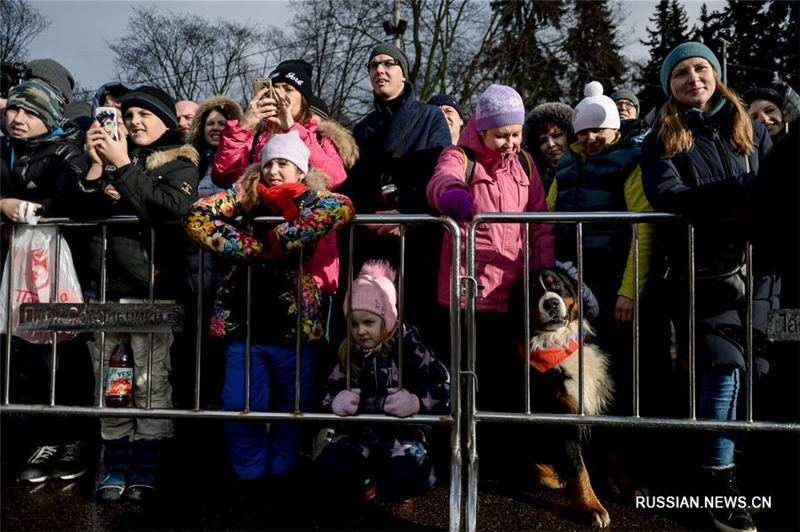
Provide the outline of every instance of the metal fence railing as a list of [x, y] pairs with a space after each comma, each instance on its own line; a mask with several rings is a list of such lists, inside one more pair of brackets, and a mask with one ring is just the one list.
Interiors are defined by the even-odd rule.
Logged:
[[[686, 418], [642, 417], [640, 410], [639, 339], [639, 290], [633, 289], [634, 309], [632, 329], [633, 416], [607, 415], [586, 415], [584, 408], [584, 366], [583, 301], [578, 297], [579, 330], [578, 335], [579, 376], [578, 389], [578, 414], [552, 414], [531, 412], [530, 403], [531, 385], [527, 367], [525, 378], [526, 411], [521, 413], [480, 411], [477, 407], [477, 397], [480, 375], [466, 381], [465, 396], [465, 420], [468, 478], [467, 482], [465, 526], [468, 531], [476, 531], [478, 512], [478, 466], [477, 427], [478, 423], [517, 423], [644, 428], [700, 429], [715, 430], [800, 432], [800, 422], [755, 421], [753, 415], [753, 326], [752, 317], [753, 295], [752, 246], [748, 243], [746, 247], [746, 355], [747, 377], [745, 386], [746, 419], [730, 421], [698, 419], [696, 402], [695, 301], [694, 226], [686, 223], [689, 263], [687, 323], [689, 332], [688, 345], [689, 373], [689, 412]], [[583, 225], [601, 222], [630, 224], [632, 228], [634, 286], [638, 286], [639, 274], [639, 223], [686, 224], [678, 216], [661, 213], [637, 213], [619, 212], [573, 213], [558, 213], [478, 214], [466, 228], [465, 287], [467, 293], [465, 326], [466, 330], [466, 373], [476, 376], [476, 332], [475, 321], [477, 290], [475, 278], [476, 270], [476, 229], [484, 223], [524, 224], [524, 280], [525, 302], [529, 301], [529, 238], [528, 223], [576, 224], [576, 248], [579, 294], [583, 285]], [[529, 345], [530, 327], [527, 316], [511, 318], [524, 320], [526, 345]]]
[[[295, 402], [293, 412], [267, 412], [250, 410], [251, 331], [259, 325], [250, 321], [253, 266], [247, 265], [246, 361], [245, 366], [244, 410], [230, 411], [204, 409], [200, 407], [202, 332], [209, 316], [203, 316], [204, 253], [200, 251], [198, 260], [197, 299], [197, 314], [193, 317], [197, 326], [195, 342], [194, 408], [151, 408], [151, 390], [149, 380], [146, 405], [119, 408], [106, 406], [104, 399], [104, 361], [101, 355], [95, 393], [96, 403], [92, 406], [59, 405], [56, 401], [56, 361], [58, 354], [58, 342], [51, 342], [50, 398], [48, 404], [19, 404], [10, 401], [10, 392], [14, 385], [11, 376], [11, 342], [6, 341], [3, 360], [4, 376], [2, 401], [0, 414], [29, 414], [134, 418], [205, 419], [347, 423], [408, 423], [449, 426], [450, 430], [450, 487], [449, 528], [457, 531], [461, 526], [461, 432], [462, 422], [459, 378], [452, 379], [449, 415], [421, 414], [406, 418], [375, 414], [364, 414], [343, 418], [332, 414], [304, 411], [300, 407], [300, 372], [302, 341], [301, 312], [297, 312], [298, 317], [296, 341]], [[405, 227], [415, 225], [438, 225], [450, 232], [454, 260], [451, 266], [451, 292], [450, 333], [451, 349], [449, 365], [454, 375], [458, 375], [460, 346], [460, 319], [458, 311], [458, 284], [460, 235], [458, 226], [449, 218], [420, 215], [358, 215], [351, 223], [348, 292], [352, 282], [353, 229], [359, 225], [378, 224], [399, 224], [404, 228], [397, 240], [400, 260], [398, 265], [399, 305], [398, 325], [403, 325], [403, 296], [405, 284], [406, 244]], [[98, 301], [87, 305], [107, 305], [107, 249], [109, 234], [117, 226], [139, 226], [139, 221], [134, 217], [116, 217], [111, 219], [87, 222], [77, 222], [66, 219], [42, 219], [38, 224], [42, 226], [56, 226], [60, 232], [65, 227], [100, 227], [100, 254], [101, 262]], [[149, 271], [149, 304], [155, 304], [155, 274], [157, 229], [150, 228]], [[93, 330], [100, 333], [100, 354], [105, 352], [106, 331], [120, 330], [118, 324], [88, 329], [72, 325], [53, 328], [52, 323], [50, 327], [55, 341], [58, 330]], [[144, 326], [138, 330], [150, 334], [147, 370], [149, 375], [153, 362], [153, 331]], [[298, 254], [297, 301], [302, 301], [300, 294], [304, 259], [302, 251]], [[256, 218], [255, 223], [273, 224], [283, 222], [279, 217]], [[8, 250], [13, 250], [16, 226], [11, 224]], [[12, 331], [12, 312], [7, 312], [6, 330]], [[57, 249], [52, 270], [58, 272], [60, 256]], [[14, 286], [14, 270], [9, 268], [9, 286]], [[54, 295], [58, 293], [58, 274], [53, 277]], [[8, 290], [7, 308], [12, 309], [12, 290]], [[41, 306], [57, 305], [54, 299], [49, 302], [40, 302]], [[13, 257], [10, 252], [6, 259], [13, 265]], [[400, 362], [399, 367], [401, 384], [403, 367]], [[398, 343], [402, 358], [402, 342]]]
[[[747, 345], [746, 418], [739, 421], [720, 421], [697, 419], [695, 399], [695, 347], [694, 228], [688, 224], [689, 268], [687, 322], [689, 334], [689, 412], [686, 418], [642, 417], [639, 404], [639, 292], [634, 289], [634, 310], [632, 332], [632, 416], [585, 415], [583, 401], [583, 305], [579, 300], [579, 415], [532, 413], [529, 401], [523, 413], [481, 411], [477, 409], [476, 394], [480, 375], [476, 375], [476, 346], [475, 305], [477, 297], [475, 253], [475, 231], [480, 225], [490, 223], [523, 224], [526, 243], [529, 238], [528, 223], [575, 224], [578, 283], [583, 284], [582, 243], [583, 225], [600, 222], [631, 224], [634, 244], [633, 278], [639, 278], [638, 229], [640, 223], [685, 223], [673, 215], [658, 213], [527, 213], [522, 214], [480, 214], [466, 227], [464, 271], [462, 276], [462, 229], [451, 218], [420, 215], [358, 215], [340, 234], [349, 230], [350, 240], [348, 282], [348, 292], [353, 279], [354, 228], [363, 225], [399, 224], [404, 228], [396, 241], [399, 255], [398, 272], [399, 324], [405, 319], [403, 299], [406, 292], [405, 264], [417, 257], [407, 257], [405, 229], [409, 226], [439, 226], [450, 234], [450, 290], [449, 325], [451, 388], [450, 411], [448, 415], [418, 415], [402, 419], [385, 415], [365, 414], [344, 418], [330, 414], [302, 411], [300, 407], [300, 360], [302, 343], [301, 328], [298, 322], [296, 348], [297, 357], [295, 406], [293, 412], [264, 412], [251, 410], [249, 372], [252, 324], [249, 319], [251, 300], [252, 266], [248, 266], [246, 360], [245, 407], [241, 412], [203, 409], [200, 400], [201, 387], [202, 333], [208, 317], [203, 315], [204, 255], [200, 252], [197, 287], [197, 314], [188, 318], [195, 322], [195, 364], [193, 408], [151, 408], [149, 388], [147, 404], [142, 407], [110, 408], [103, 401], [103, 378], [96, 384], [96, 404], [89, 406], [69, 406], [56, 404], [56, 372], [57, 342], [52, 341], [50, 395], [48, 404], [15, 404], [10, 401], [10, 391], [14, 385], [11, 375], [11, 344], [6, 340], [3, 362], [4, 375], [1, 414], [37, 414], [69, 416], [259, 420], [306, 422], [318, 421], [329, 422], [419, 423], [448, 426], [450, 430], [449, 530], [475, 530], [477, 522], [478, 451], [476, 445], [477, 425], [483, 423], [519, 423], [621, 427], [800, 432], [800, 422], [783, 423], [755, 420], [753, 416], [752, 379], [753, 357], [751, 251], [747, 252]], [[40, 225], [56, 225], [59, 229], [67, 227], [99, 227], [101, 267], [97, 305], [107, 304], [107, 273], [106, 260], [108, 236], [120, 226], [140, 224], [135, 217], [121, 217], [91, 222], [77, 222], [65, 219], [41, 220]], [[157, 230], [150, 228], [149, 304], [155, 304], [155, 262]], [[524, 248], [524, 283], [527, 298], [530, 258], [527, 244]], [[100, 332], [100, 352], [104, 353], [105, 331], [115, 330], [108, 327], [93, 330]], [[258, 223], [282, 223], [279, 217], [257, 218]], [[465, 360], [462, 364], [462, 326], [466, 332]], [[462, 288], [465, 296], [465, 323], [461, 323]], [[9, 249], [13, 249], [16, 228], [11, 225]], [[525, 394], [530, 398], [531, 382], [526, 375]], [[12, 330], [11, 312], [7, 312], [6, 330]], [[466, 467], [462, 467], [462, 447], [467, 451]], [[297, 265], [302, 272], [304, 255], [300, 252]], [[9, 268], [9, 285], [13, 286], [15, 272]], [[55, 254], [54, 272], [59, 270], [59, 253]], [[530, 338], [529, 324], [525, 318], [525, 337]], [[152, 363], [152, 331], [148, 370]], [[98, 375], [104, 375], [101, 356]], [[6, 309], [12, 306], [10, 289]], [[466, 386], [462, 399], [461, 376]], [[440, 248], [427, 250], [439, 256]], [[462, 480], [467, 474], [466, 489]], [[53, 281], [58, 285], [57, 273]]]

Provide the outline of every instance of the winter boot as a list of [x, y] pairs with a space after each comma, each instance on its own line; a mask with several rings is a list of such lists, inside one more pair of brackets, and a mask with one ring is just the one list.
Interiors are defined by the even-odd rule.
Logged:
[[709, 510], [715, 527], [722, 532], [755, 532], [756, 528], [752, 518], [744, 506], [738, 504], [740, 493], [736, 481], [735, 468], [732, 463], [729, 467], [721, 468], [704, 468], [706, 475], [708, 496], [723, 496], [728, 503], [719, 508], [713, 508]]
[[126, 484], [133, 455], [132, 441], [125, 436], [114, 440], [103, 440], [103, 455], [105, 470], [105, 474], [96, 491], [96, 499], [100, 502], [112, 502], [121, 500]]
[[52, 477], [64, 480], [72, 480], [81, 477], [87, 470], [86, 443], [82, 441], [77, 441], [61, 446], [61, 452], [56, 463], [53, 468]]
[[53, 466], [60, 453], [60, 446], [54, 445], [39, 445], [34, 451], [29, 458], [24, 469], [23, 469], [18, 477], [20, 481], [34, 483], [41, 483], [51, 476]]
[[129, 500], [135, 502], [144, 502], [153, 497], [156, 489], [158, 470], [167, 439], [141, 439], [134, 442], [134, 469], [125, 492], [125, 497]]

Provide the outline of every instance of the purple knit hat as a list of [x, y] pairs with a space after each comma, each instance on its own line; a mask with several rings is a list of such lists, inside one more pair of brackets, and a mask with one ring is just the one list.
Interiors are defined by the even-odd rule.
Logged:
[[483, 92], [479, 98], [476, 110], [476, 123], [478, 131], [484, 131], [497, 127], [514, 124], [524, 125], [525, 115], [523, 100], [517, 91], [511, 87], [497, 84], [492, 84]]

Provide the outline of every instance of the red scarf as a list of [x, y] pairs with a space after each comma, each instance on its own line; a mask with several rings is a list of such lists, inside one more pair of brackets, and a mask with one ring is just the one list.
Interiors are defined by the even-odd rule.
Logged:
[[[579, 343], [576, 335], [570, 339], [566, 347], [558, 346], [553, 346], [545, 348], [531, 348], [528, 354], [529, 364], [539, 371], [543, 373], [551, 369], [578, 350]], [[517, 344], [518, 353], [525, 359], [525, 352], [523, 344]]]

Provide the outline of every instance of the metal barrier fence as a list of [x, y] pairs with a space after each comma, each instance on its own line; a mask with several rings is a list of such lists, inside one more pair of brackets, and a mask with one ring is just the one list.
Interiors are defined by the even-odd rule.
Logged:
[[745, 388], [746, 404], [746, 419], [738, 421], [725, 421], [698, 419], [695, 396], [696, 380], [695, 337], [695, 263], [694, 248], [695, 228], [691, 223], [687, 224], [688, 275], [689, 307], [687, 311], [688, 328], [689, 388], [690, 411], [688, 418], [671, 418], [641, 417], [639, 401], [639, 290], [633, 289], [634, 308], [632, 332], [633, 382], [633, 416], [587, 415], [584, 408], [584, 364], [583, 301], [578, 297], [578, 352], [579, 359], [578, 414], [531, 413], [530, 400], [531, 387], [529, 369], [525, 367], [525, 387], [526, 409], [524, 413], [478, 411], [476, 396], [480, 376], [476, 374], [476, 302], [477, 296], [475, 231], [481, 224], [494, 223], [524, 224], [524, 286], [526, 306], [525, 326], [525, 345], [530, 345], [530, 326], [527, 314], [529, 295], [529, 223], [570, 223], [576, 225], [576, 249], [579, 295], [583, 286], [583, 223], [612, 222], [630, 224], [632, 228], [634, 288], [639, 284], [639, 223], [686, 223], [676, 216], [662, 213], [632, 213], [624, 212], [478, 214], [466, 228], [465, 286], [466, 292], [466, 367], [464, 373], [473, 377], [467, 380], [465, 392], [466, 440], [468, 477], [466, 499], [466, 531], [476, 531], [478, 511], [478, 470], [477, 423], [519, 423], [644, 428], [701, 429], [751, 431], [779, 431], [800, 433], [800, 422], [754, 421], [753, 416], [753, 332], [752, 314], [753, 296], [752, 247], [748, 242], [746, 248], [746, 353], [747, 379]]
[[[450, 481], [449, 528], [454, 531], [462, 528], [462, 502], [466, 504], [466, 530], [475, 530], [477, 521], [478, 454], [476, 444], [477, 423], [520, 423], [651, 428], [754, 430], [800, 432], [800, 423], [779, 423], [753, 420], [752, 371], [753, 363], [751, 250], [747, 254], [747, 348], [746, 419], [739, 421], [697, 420], [694, 393], [695, 386], [694, 323], [694, 228], [688, 224], [687, 243], [689, 252], [689, 347], [690, 413], [686, 419], [641, 417], [639, 406], [639, 292], [634, 289], [633, 346], [633, 416], [591, 416], [583, 413], [583, 305], [579, 299], [579, 415], [532, 413], [528, 402], [525, 413], [485, 412], [477, 410], [475, 303], [477, 296], [475, 254], [475, 230], [484, 223], [524, 224], [525, 240], [529, 240], [528, 223], [576, 223], [576, 252], [579, 287], [583, 285], [582, 234], [584, 223], [610, 222], [632, 224], [634, 246], [633, 277], [638, 280], [638, 223], [681, 223], [677, 216], [660, 213], [528, 213], [523, 214], [480, 214], [466, 227], [466, 276], [461, 276], [461, 234], [458, 225], [449, 218], [420, 215], [357, 215], [349, 227], [350, 236], [348, 292], [353, 279], [352, 263], [355, 226], [400, 224], [403, 228], [397, 242], [400, 256], [398, 283], [399, 323], [403, 323], [403, 296], [405, 292], [405, 228], [410, 225], [441, 225], [450, 233], [451, 258], [450, 271], [450, 334], [451, 408], [448, 416], [420, 415], [402, 419], [383, 415], [361, 414], [347, 419], [330, 414], [300, 411], [300, 376], [301, 328], [298, 323], [296, 350], [297, 355], [295, 407], [293, 413], [251, 411], [249, 373], [252, 324], [249, 319], [252, 266], [248, 266], [248, 296], [247, 300], [245, 409], [241, 411], [206, 410], [200, 407], [202, 332], [204, 326], [203, 305], [203, 253], [199, 255], [197, 296], [194, 409], [151, 408], [149, 383], [145, 408], [111, 408], [104, 406], [103, 377], [97, 380], [97, 404], [83, 407], [56, 405], [56, 334], [53, 330], [49, 404], [13, 404], [9, 401], [11, 346], [8, 340], [5, 345], [3, 396], [0, 414], [18, 413], [107, 417], [171, 418], [199, 418], [233, 420], [264, 420], [305, 422], [320, 421], [340, 423], [362, 422], [439, 424], [450, 427]], [[73, 226], [100, 226], [102, 230], [100, 304], [106, 304], [106, 250], [109, 226], [138, 224], [136, 217], [120, 217], [101, 221], [77, 222], [65, 219], [41, 220], [40, 225]], [[154, 303], [156, 231], [151, 229], [149, 287], [149, 302]], [[462, 283], [466, 294], [466, 368], [461, 363], [461, 303]], [[462, 436], [468, 452], [466, 502], [463, 497]], [[527, 293], [530, 258], [527, 244], [524, 256], [524, 279]], [[58, 287], [59, 255], [57, 238], [53, 282]], [[465, 407], [462, 411], [461, 375], [466, 377]], [[260, 223], [276, 223], [284, 221], [276, 216], [256, 219]], [[147, 370], [152, 366], [152, 331]], [[526, 375], [525, 394], [530, 397], [530, 380]], [[104, 352], [105, 333], [101, 331], [100, 352]], [[12, 226], [9, 250], [13, 248], [15, 226]], [[12, 331], [11, 315], [8, 311], [6, 327]], [[13, 286], [13, 268], [9, 268], [9, 286]], [[297, 262], [302, 273], [303, 257], [301, 252]], [[105, 375], [101, 356], [99, 376]], [[12, 308], [10, 289], [7, 307]], [[526, 322], [526, 340], [531, 336]], [[429, 252], [439, 254], [438, 247]]]
[[[376, 414], [361, 414], [344, 418], [331, 414], [302, 411], [300, 407], [300, 377], [302, 340], [301, 311], [297, 311], [295, 389], [294, 411], [285, 413], [254, 411], [250, 410], [250, 394], [251, 340], [253, 324], [250, 319], [252, 296], [252, 265], [247, 266], [246, 335], [245, 387], [243, 391], [245, 408], [241, 411], [207, 410], [200, 408], [202, 331], [206, 323], [203, 314], [204, 254], [199, 252], [197, 296], [194, 409], [151, 408], [151, 378], [147, 384], [147, 402], [143, 407], [106, 407], [104, 397], [104, 357], [100, 355], [96, 387], [96, 404], [92, 406], [56, 405], [56, 360], [58, 349], [56, 329], [52, 331], [50, 388], [49, 404], [15, 404], [10, 402], [11, 376], [11, 342], [7, 340], [5, 346], [3, 396], [0, 414], [23, 414], [140, 418], [197, 418], [232, 420], [350, 423], [356, 422], [443, 425], [450, 427], [450, 483], [449, 530], [461, 529], [462, 479], [461, 445], [463, 417], [461, 413], [460, 386], [458, 376], [461, 328], [459, 312], [458, 279], [461, 240], [458, 226], [450, 218], [421, 215], [357, 215], [349, 226], [350, 235], [349, 266], [347, 291], [350, 292], [353, 276], [352, 262], [354, 241], [353, 233], [356, 226], [373, 224], [384, 225], [400, 224], [403, 228], [397, 240], [400, 258], [398, 270], [398, 327], [404, 323], [403, 298], [405, 283], [405, 228], [411, 225], [440, 225], [450, 232], [454, 260], [451, 266], [450, 337], [451, 345], [450, 366], [456, 378], [451, 379], [450, 415], [415, 415], [406, 419]], [[102, 233], [100, 255], [101, 259], [99, 305], [107, 304], [107, 271], [106, 258], [109, 226], [140, 225], [136, 217], [116, 217], [106, 220], [78, 222], [67, 219], [42, 219], [39, 226], [56, 226], [60, 235], [60, 227], [83, 227], [100, 226]], [[149, 305], [155, 302], [156, 229], [150, 228]], [[60, 238], [56, 238], [55, 262], [52, 266], [53, 298], [59, 294]], [[6, 331], [12, 331], [12, 295], [14, 283], [14, 268], [9, 267]], [[302, 249], [298, 254], [297, 301], [301, 301], [302, 277], [304, 259]], [[153, 332], [150, 333], [147, 373], [152, 372], [153, 356]], [[285, 221], [279, 217], [259, 217], [255, 223], [277, 224]], [[105, 331], [117, 330], [112, 326], [100, 329], [100, 354], [105, 352]], [[402, 387], [402, 342], [398, 342], [399, 354], [399, 382]], [[9, 250], [13, 250], [17, 225], [11, 225]], [[9, 265], [13, 264], [13, 256], [9, 252]], [[350, 367], [347, 363], [348, 385]], [[57, 304], [53, 299], [48, 303]]]

